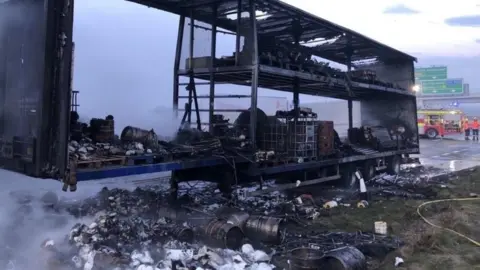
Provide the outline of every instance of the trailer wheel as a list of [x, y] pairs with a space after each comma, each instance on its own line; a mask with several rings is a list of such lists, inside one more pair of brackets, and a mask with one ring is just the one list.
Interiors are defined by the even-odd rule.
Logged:
[[352, 189], [357, 188], [357, 184], [358, 180], [355, 174], [356, 170], [356, 166], [353, 164], [349, 164], [342, 166], [340, 169], [341, 179], [340, 177], [342, 187], [348, 189]]
[[429, 128], [425, 133], [427, 137], [427, 138], [431, 139], [435, 139], [438, 135], [438, 131], [437, 130], [433, 128]]
[[368, 181], [372, 179], [376, 176], [376, 165], [374, 161], [372, 160], [368, 160], [364, 162], [363, 167], [361, 172], [363, 177], [364, 181]]
[[401, 161], [400, 156], [396, 155], [394, 156], [388, 157], [386, 161], [387, 161], [386, 167], [387, 166], [386, 172], [391, 175], [398, 175], [400, 172]]

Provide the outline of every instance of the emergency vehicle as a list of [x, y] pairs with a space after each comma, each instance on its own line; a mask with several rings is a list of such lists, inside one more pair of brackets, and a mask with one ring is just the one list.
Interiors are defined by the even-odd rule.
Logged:
[[438, 136], [450, 135], [455, 134], [459, 134], [463, 132], [462, 123], [466, 117], [461, 110], [438, 110], [425, 109], [417, 111], [418, 125], [419, 135], [432, 139], [436, 138]]

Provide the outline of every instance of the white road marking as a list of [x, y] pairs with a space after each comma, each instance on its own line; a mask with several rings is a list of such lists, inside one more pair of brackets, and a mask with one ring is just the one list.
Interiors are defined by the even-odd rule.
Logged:
[[439, 158], [441, 156], [432, 156], [432, 158]]
[[453, 153], [460, 153], [461, 151], [465, 151], [463, 150], [455, 150], [457, 151], [453, 151]]
[[450, 153], [444, 153], [440, 155], [445, 156], [452, 154]]

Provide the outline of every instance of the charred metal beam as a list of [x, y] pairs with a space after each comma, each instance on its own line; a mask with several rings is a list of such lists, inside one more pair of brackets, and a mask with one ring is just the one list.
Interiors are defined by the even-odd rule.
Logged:
[[238, 0], [237, 3], [237, 10], [236, 33], [235, 53], [235, 65], [237, 66], [239, 65], [239, 61], [240, 43], [240, 37], [241, 25], [241, 21], [242, 5], [242, 0]]
[[255, 150], [256, 148], [256, 141], [257, 107], [258, 91], [259, 67], [259, 63], [258, 59], [259, 55], [258, 47], [257, 32], [257, 21], [255, 15], [256, 15], [255, 0], [249, 0], [249, 17], [251, 33], [250, 34], [251, 42], [251, 46], [250, 50], [252, 54], [252, 68], [251, 91], [251, 102], [250, 125], [250, 139]]
[[180, 63], [181, 53], [183, 42], [183, 35], [185, 23], [185, 16], [181, 15], [179, 19], [178, 29], [177, 40], [174, 64], [173, 77], [173, 83], [174, 81], [173, 88], [173, 106], [174, 112], [176, 117], [178, 117], [179, 87], [180, 83], [179, 80], [179, 76], [178, 72], [180, 67]]
[[[217, 21], [217, 17], [218, 5], [215, 3], [212, 8], [213, 8], [213, 15], [214, 17], [212, 25], [211, 40], [211, 52], [210, 57], [211, 55], [210, 65], [211, 71], [210, 75], [209, 108], [209, 123], [213, 122], [214, 113], [215, 91], [215, 75], [213, 71], [216, 64], [215, 62], [216, 58], [216, 51]], [[214, 126], [210, 124], [209, 129], [209, 133], [213, 133]]]

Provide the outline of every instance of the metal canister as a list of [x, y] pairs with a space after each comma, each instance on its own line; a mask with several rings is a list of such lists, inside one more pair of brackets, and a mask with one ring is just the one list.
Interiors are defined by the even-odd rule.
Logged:
[[209, 222], [204, 228], [205, 240], [208, 244], [219, 247], [233, 249], [237, 249], [241, 247], [244, 237], [242, 230], [237, 226], [231, 224], [224, 220], [214, 219]]
[[147, 130], [135, 127], [129, 126], [128, 126], [123, 129], [120, 138], [123, 142], [131, 143], [129, 142], [140, 142], [147, 145], [157, 144], [158, 142], [158, 138], [154, 131], [152, 130]]
[[[297, 248], [290, 251], [289, 257], [290, 263], [290, 268], [293, 270], [310, 270], [331, 269], [329, 268], [322, 268], [322, 261], [324, 254], [321, 250], [306, 247]], [[335, 269], [337, 268], [332, 268]]]
[[271, 243], [278, 243], [283, 240], [282, 225], [284, 219], [280, 218], [271, 217], [265, 216], [251, 216], [247, 221], [245, 225], [244, 231], [248, 238], [262, 242]]
[[247, 221], [250, 217], [250, 216], [248, 213], [244, 212], [235, 212], [237, 213], [233, 213], [227, 217], [227, 222], [237, 226], [243, 229]]
[[335, 249], [327, 252], [323, 258], [321, 264], [323, 268], [321, 269], [327, 269], [350, 270], [366, 270], [367, 268], [366, 258], [362, 252], [356, 248], [352, 246], [347, 246], [341, 248]]
[[182, 242], [192, 243], [194, 239], [194, 232], [191, 228], [182, 226], [171, 226], [169, 229], [169, 233], [173, 238]]

